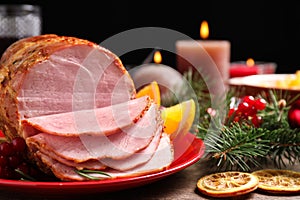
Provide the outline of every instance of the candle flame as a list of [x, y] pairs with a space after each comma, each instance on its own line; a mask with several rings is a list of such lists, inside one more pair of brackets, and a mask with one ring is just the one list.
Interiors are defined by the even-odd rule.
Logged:
[[162, 57], [160, 51], [156, 51], [154, 54], [154, 62], [158, 64], [161, 63], [162, 59]]
[[201, 24], [200, 29], [200, 37], [203, 39], [207, 39], [209, 35], [209, 30], [208, 23], [205, 19]]
[[252, 58], [248, 58], [246, 62], [246, 64], [249, 68], [250, 67], [254, 66], [255, 63], [253, 59]]

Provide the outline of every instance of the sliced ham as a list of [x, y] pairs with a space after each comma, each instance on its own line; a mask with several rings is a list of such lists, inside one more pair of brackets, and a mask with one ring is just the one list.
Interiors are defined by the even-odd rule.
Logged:
[[27, 138], [26, 141], [28, 145], [31, 149], [38, 149], [41, 147], [53, 152], [60, 157], [77, 162], [84, 162], [91, 159], [96, 160], [107, 158], [119, 159], [128, 157], [140, 150], [148, 146], [157, 132], [157, 130], [161, 130], [162, 121], [159, 116], [157, 105], [153, 103], [143, 117], [135, 124], [126, 128], [119, 132], [108, 136], [98, 135], [86, 135], [79, 137], [67, 137], [54, 135], [46, 133], [40, 133]]
[[[169, 136], [165, 134], [163, 134], [160, 140], [159, 145], [156, 150], [154, 154], [149, 161], [143, 164], [129, 170], [121, 171], [111, 169], [101, 170], [111, 176], [107, 176], [98, 174], [89, 174], [100, 179], [118, 178], [131, 177], [159, 172], [169, 167], [173, 161], [174, 151], [173, 146], [170, 141]], [[42, 162], [47, 164], [51, 169], [55, 176], [65, 181], [78, 181], [91, 180], [83, 176], [79, 175], [73, 167], [70, 167], [40, 152], [37, 152], [36, 155]]]
[[123, 159], [128, 157], [144, 148], [148, 146], [156, 133], [160, 134], [157, 130], [163, 131], [161, 127], [163, 123], [161, 119], [158, 106], [153, 102], [149, 109], [141, 119], [135, 124], [131, 126], [124, 128], [121, 133], [111, 135], [107, 137], [94, 137], [89, 135], [85, 135], [80, 138], [86, 149], [88, 149], [90, 154], [97, 157], [97, 159], [107, 158], [118, 159]]
[[39, 150], [35, 149], [39, 152], [44, 154], [49, 157], [54, 159], [63, 164], [70, 167], [74, 167], [74, 168], [79, 170], [83, 169], [98, 170], [103, 170], [108, 167], [98, 160], [89, 160], [85, 162], [79, 163], [72, 161], [73, 160], [68, 160], [62, 157], [58, 156], [55, 153], [44, 148], [39, 148], [37, 149]]
[[143, 164], [125, 171], [119, 172], [121, 171], [113, 170], [108, 170], [107, 172], [110, 176], [116, 178], [140, 176], [138, 175], [148, 174], [161, 171], [166, 169], [166, 168], [170, 166], [174, 159], [174, 149], [169, 137], [169, 135], [165, 134], [162, 135], [162, 136], [158, 147], [154, 154], [149, 161]]
[[143, 164], [149, 161], [155, 152], [157, 148], [160, 141], [160, 138], [162, 134], [162, 126], [161, 128], [160, 126], [151, 142], [147, 147], [124, 159], [120, 159], [104, 158], [100, 160], [102, 164], [113, 169], [120, 170], [118, 171], [123, 171], [128, 170]]
[[149, 97], [145, 96], [125, 102], [100, 108], [88, 110], [83, 110], [50, 115], [28, 118], [22, 120], [23, 130], [24, 128], [23, 137], [26, 138], [40, 132], [56, 135], [63, 136], [103, 135], [110, 135], [115, 133], [137, 122], [144, 114], [148, 110], [151, 103]]
[[91, 159], [84, 162], [80, 162], [80, 163], [70, 160], [64, 158], [60, 156], [59, 156], [52, 151], [45, 148], [42, 148], [34, 147], [35, 150], [61, 163], [70, 167], [74, 167], [76, 169], [102, 170], [106, 169], [107, 167], [121, 171], [125, 171], [143, 164], [149, 161], [154, 154], [157, 148], [160, 141], [161, 136], [162, 136], [160, 127], [157, 131], [153, 139], [149, 145], [146, 148], [139, 151], [125, 159], [118, 159], [106, 158], [98, 160]]

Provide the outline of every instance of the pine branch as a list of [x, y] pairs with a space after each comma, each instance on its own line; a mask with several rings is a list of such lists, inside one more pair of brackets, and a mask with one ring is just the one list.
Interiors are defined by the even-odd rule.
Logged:
[[270, 146], [271, 148], [269, 152], [268, 157], [272, 160], [273, 160], [274, 165], [279, 168], [284, 167], [288, 164], [290, 165], [294, 165], [295, 163], [300, 161], [300, 129], [298, 129], [278, 128], [280, 129], [275, 129], [266, 134], [264, 134], [262, 138], [270, 141]]
[[256, 162], [258, 158], [266, 156], [270, 149], [269, 140], [261, 139], [261, 137], [263, 134], [263, 130], [257, 131], [259, 130], [255, 128], [248, 125], [246, 130], [238, 123], [234, 123], [230, 128], [225, 126], [212, 130], [205, 130], [200, 128], [199, 132], [202, 131], [207, 131], [206, 137], [204, 141], [206, 145], [208, 155], [212, 159], [209, 161], [215, 162], [218, 170], [224, 169], [226, 170], [231, 169], [237, 169], [245, 171], [249, 171], [251, 165], [260, 166], [260, 163]]
[[279, 168], [286, 167], [287, 164], [294, 165], [295, 163], [300, 161], [300, 128], [292, 129], [289, 126], [287, 114], [289, 110], [292, 103], [299, 99], [300, 95], [291, 96], [286, 93], [276, 93], [270, 89], [269, 94], [270, 98], [270, 102], [266, 109], [262, 114], [262, 116], [265, 122], [261, 126], [271, 131], [267, 134], [263, 135], [263, 138], [269, 140], [270, 142], [271, 149], [268, 156], [273, 162], [275, 166]]
[[201, 107], [199, 113], [197, 136], [204, 141], [206, 148], [205, 158], [219, 170], [233, 169], [245, 171], [249, 171], [253, 167], [261, 167], [263, 161], [270, 160], [279, 168], [288, 164], [294, 164], [300, 161], [300, 129], [291, 129], [288, 122], [287, 114], [291, 104], [300, 98], [300, 93], [297, 95], [291, 95], [288, 91], [272, 90], [264, 90], [257, 94], [254, 98], [262, 98], [268, 101], [267, 107], [263, 110], [257, 113], [263, 120], [258, 129], [248, 121], [237, 123], [232, 119], [227, 118], [225, 121], [224, 118], [228, 112], [234, 99], [236, 104], [245, 93], [244, 88], [229, 88], [225, 99], [222, 97], [218, 104], [213, 106], [211, 102], [212, 94], [209, 93], [205, 84], [206, 82], [202, 77], [190, 71], [184, 75], [192, 87], [197, 97], [198, 103]]

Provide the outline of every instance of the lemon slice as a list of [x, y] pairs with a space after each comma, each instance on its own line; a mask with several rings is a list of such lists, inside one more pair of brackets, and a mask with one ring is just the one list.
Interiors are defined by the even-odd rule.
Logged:
[[162, 118], [164, 121], [164, 132], [170, 135], [170, 138], [173, 139], [179, 134], [186, 134], [191, 128], [194, 121], [196, 109], [195, 102], [193, 99], [190, 99], [169, 107], [163, 107], [161, 110], [161, 114]]
[[160, 91], [158, 83], [156, 81], [152, 81], [151, 83], [145, 86], [138, 91], [136, 95], [137, 98], [140, 97], [147, 95], [152, 99], [153, 99], [155, 103], [159, 106], [160, 106], [161, 102]]
[[293, 170], [273, 169], [262, 169], [264, 170], [260, 170], [252, 172], [252, 174], [258, 177], [259, 181], [259, 183], [258, 188], [264, 191], [271, 193], [285, 194], [285, 193], [289, 194], [294, 193], [300, 193], [300, 172], [292, 171]]
[[252, 192], [256, 189], [257, 189], [259, 181], [258, 178], [250, 173], [235, 171], [228, 171], [226, 172], [221, 172], [208, 175], [205, 176], [199, 179], [197, 183], [197, 187], [200, 192], [209, 196], [216, 197], [231, 197], [241, 195]]

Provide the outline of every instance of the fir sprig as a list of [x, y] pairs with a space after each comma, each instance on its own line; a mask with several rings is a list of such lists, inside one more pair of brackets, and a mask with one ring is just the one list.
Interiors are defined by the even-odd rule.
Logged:
[[205, 138], [206, 150], [211, 159], [210, 161], [215, 162], [218, 169], [240, 169], [244, 171], [249, 171], [250, 169], [249, 163], [260, 167], [260, 163], [256, 161], [260, 158], [265, 157], [270, 148], [269, 144], [269, 140], [261, 139], [261, 136], [263, 136], [263, 130], [257, 131], [254, 127], [248, 126], [244, 127], [238, 123], [233, 123], [231, 127], [224, 126], [216, 129], [210, 130], [206, 130], [199, 127], [202, 131], [206, 131], [207, 137]]
[[[197, 136], [203, 140], [206, 146], [206, 153], [204, 159], [209, 160], [210, 163], [213, 163], [217, 170], [232, 169], [248, 171], [253, 167], [261, 167], [262, 161], [266, 161], [270, 159], [275, 165], [280, 168], [289, 164], [294, 164], [300, 161], [300, 128], [296, 129], [290, 128], [288, 121], [287, 113], [292, 103], [300, 98], [300, 95], [291, 95], [286, 91], [274, 90], [264, 91], [256, 94], [255, 98], [264, 98], [268, 102], [266, 108], [257, 114], [263, 118], [262, 124], [257, 128], [248, 123], [236, 123], [229, 119], [225, 120], [221, 117], [229, 111], [230, 99], [243, 97], [244, 89], [229, 88], [224, 102], [220, 101], [220, 107], [212, 108], [211, 100], [211, 96], [207, 94], [207, 89], [201, 80], [197, 77], [189, 74], [191, 84], [197, 95], [198, 102], [201, 107], [199, 114]], [[215, 111], [213, 115], [207, 112], [210, 108]]]
[[299, 128], [295, 129], [285, 128], [279, 128], [268, 132], [268, 133], [263, 135], [262, 138], [270, 141], [269, 144], [271, 148], [270, 149], [268, 153], [268, 157], [274, 162], [275, 166], [279, 168], [284, 167], [288, 164], [292, 165], [300, 161], [300, 130]]

